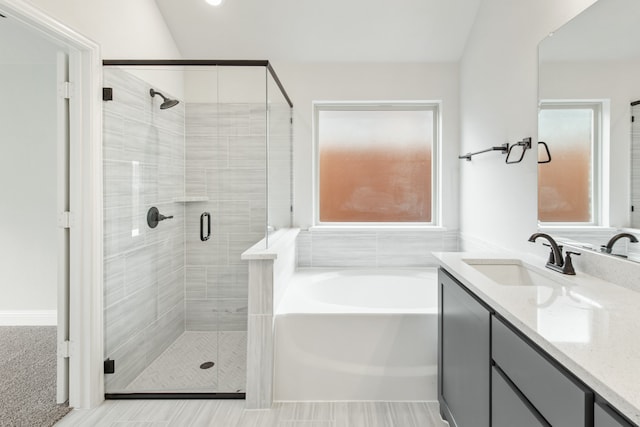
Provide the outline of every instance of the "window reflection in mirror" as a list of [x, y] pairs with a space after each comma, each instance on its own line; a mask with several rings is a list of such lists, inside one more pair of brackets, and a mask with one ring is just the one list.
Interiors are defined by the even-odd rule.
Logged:
[[[627, 231], [640, 237], [640, 109], [633, 105], [640, 100], [640, 32], [637, 27], [640, 14], [640, 0], [597, 0], [580, 14], [545, 38], [539, 45], [539, 100], [601, 100], [603, 107], [601, 168], [600, 218], [595, 227], [563, 227], [572, 223], [563, 223], [551, 232], [577, 242], [589, 243], [596, 251], [614, 235], [622, 231]], [[640, 262], [640, 244], [627, 244], [623, 243], [616, 244], [616, 252]], [[553, 146], [549, 146], [553, 164], [556, 160]], [[541, 135], [537, 140], [545, 140]]]
[[538, 164], [538, 218], [541, 223], [563, 223], [592, 225], [598, 223], [598, 205], [599, 171], [598, 162], [600, 147], [600, 136], [601, 106], [596, 103], [572, 102], [543, 102], [539, 111], [539, 139], [545, 141], [553, 155], [552, 162]]
[[631, 152], [631, 227], [636, 228], [640, 228], [640, 102], [634, 102], [630, 104], [632, 109]]

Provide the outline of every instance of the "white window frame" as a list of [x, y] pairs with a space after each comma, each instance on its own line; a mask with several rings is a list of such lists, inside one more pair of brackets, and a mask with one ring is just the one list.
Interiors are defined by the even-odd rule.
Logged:
[[[542, 100], [539, 105], [539, 112], [545, 110], [572, 109], [590, 109], [593, 113], [593, 120], [590, 170], [592, 182], [590, 188], [591, 205], [590, 210], [591, 221], [581, 222], [564, 222], [560, 221], [546, 222], [538, 220], [539, 228], [566, 228], [599, 227], [604, 225], [606, 215], [603, 209], [605, 194], [605, 175], [604, 160], [606, 156], [608, 144], [606, 140], [604, 131], [608, 126], [608, 104], [606, 100], [598, 100], [586, 99], [584, 100]], [[553, 150], [550, 146], [552, 162], [553, 160]]]
[[[441, 101], [313, 101], [313, 201], [314, 227], [374, 228], [432, 228], [440, 226], [440, 209], [441, 193], [440, 183], [441, 119]], [[433, 112], [433, 136], [431, 182], [431, 222], [326, 222], [320, 221], [320, 196], [319, 161], [319, 111], [394, 111], [407, 111], [416, 110]]]

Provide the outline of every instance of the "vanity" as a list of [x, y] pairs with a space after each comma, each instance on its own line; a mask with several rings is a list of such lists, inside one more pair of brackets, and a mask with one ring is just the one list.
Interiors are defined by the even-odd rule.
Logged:
[[572, 276], [563, 275], [538, 265], [540, 259], [524, 259], [463, 253], [434, 253], [439, 260], [439, 363], [438, 394], [442, 416], [454, 427], [527, 427], [531, 426], [588, 427], [626, 427], [640, 425], [640, 338], [637, 315], [640, 304], [640, 293], [582, 273]]

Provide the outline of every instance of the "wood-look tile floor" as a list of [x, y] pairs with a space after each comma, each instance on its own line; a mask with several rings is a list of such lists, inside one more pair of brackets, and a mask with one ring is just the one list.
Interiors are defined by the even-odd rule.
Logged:
[[276, 403], [271, 410], [245, 410], [245, 400], [109, 400], [93, 410], [74, 410], [59, 422], [56, 427], [210, 427], [447, 427], [450, 425], [440, 419], [437, 402], [342, 402]]

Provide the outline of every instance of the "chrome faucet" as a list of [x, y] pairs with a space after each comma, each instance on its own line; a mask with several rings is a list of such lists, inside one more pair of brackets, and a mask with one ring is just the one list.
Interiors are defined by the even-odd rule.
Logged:
[[551, 251], [546, 267], [563, 274], [571, 275], [575, 275], [575, 271], [571, 259], [571, 255], [580, 255], [579, 253], [567, 251], [565, 259], [563, 261], [562, 246], [559, 246], [550, 235], [543, 233], [533, 233], [528, 240], [530, 242], [535, 242], [537, 238], [541, 237], [547, 240], [551, 249]]
[[602, 253], [603, 252], [604, 252], [608, 254], [612, 254], [613, 247], [616, 241], [622, 238], [628, 238], [631, 243], [636, 243], [639, 241], [638, 240], [634, 235], [629, 233], [624, 232], [616, 235], [612, 237], [606, 245], [601, 246]]

